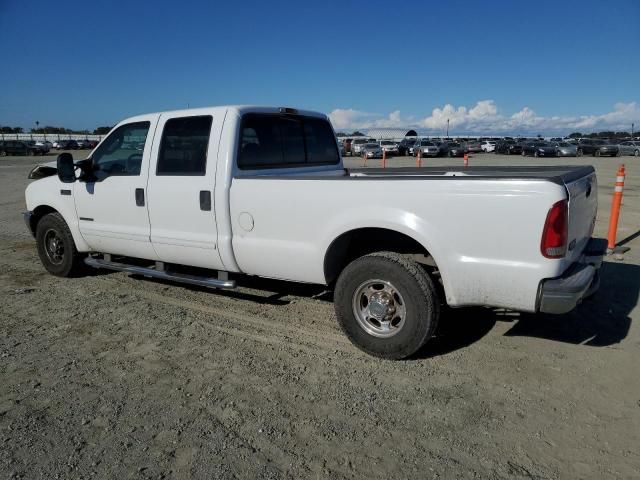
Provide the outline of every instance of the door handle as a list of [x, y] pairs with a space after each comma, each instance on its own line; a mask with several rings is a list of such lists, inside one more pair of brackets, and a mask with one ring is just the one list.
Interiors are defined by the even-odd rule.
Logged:
[[212, 207], [211, 202], [211, 192], [209, 191], [204, 191], [204, 190], [199, 192], [200, 208], [203, 211], [211, 211]]
[[145, 206], [145, 202], [144, 189], [142, 188], [136, 188], [135, 191], [135, 197], [136, 205], [139, 206]]

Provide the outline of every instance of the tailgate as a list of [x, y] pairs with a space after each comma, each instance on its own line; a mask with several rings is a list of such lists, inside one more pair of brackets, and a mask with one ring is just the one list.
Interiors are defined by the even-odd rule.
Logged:
[[566, 183], [569, 199], [568, 210], [569, 216], [568, 243], [568, 247], [566, 260], [573, 262], [577, 260], [584, 249], [593, 232], [597, 210], [597, 179], [594, 171], [582, 177]]

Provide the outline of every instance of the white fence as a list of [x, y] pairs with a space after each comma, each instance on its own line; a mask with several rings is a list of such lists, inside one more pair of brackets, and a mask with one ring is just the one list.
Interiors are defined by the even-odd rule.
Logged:
[[14, 133], [0, 133], [0, 140], [47, 140], [51, 142], [59, 140], [93, 140], [100, 141], [106, 135], [82, 134], [50, 134]]

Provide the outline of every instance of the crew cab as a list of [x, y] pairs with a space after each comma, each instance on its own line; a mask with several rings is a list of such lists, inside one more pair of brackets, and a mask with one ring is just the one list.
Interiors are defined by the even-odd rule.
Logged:
[[434, 333], [442, 307], [491, 306], [527, 312], [566, 313], [598, 288], [598, 272], [606, 243], [591, 238], [597, 210], [596, 177], [592, 166], [344, 169], [331, 123], [324, 114], [288, 108], [226, 106], [139, 115], [120, 122], [85, 159], [74, 162], [70, 153], [60, 154], [56, 163], [34, 167], [26, 193], [26, 224], [35, 237], [38, 254], [47, 272], [63, 277], [81, 274], [86, 266], [217, 288], [235, 288], [238, 276], [249, 275], [326, 285], [333, 289], [337, 321], [356, 347], [376, 356], [397, 360], [414, 354]]

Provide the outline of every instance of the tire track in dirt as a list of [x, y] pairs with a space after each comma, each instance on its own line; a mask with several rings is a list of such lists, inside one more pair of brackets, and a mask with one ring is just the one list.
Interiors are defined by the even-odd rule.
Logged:
[[[302, 337], [306, 342], [325, 350], [338, 350], [344, 353], [353, 354], [354, 350], [349, 341], [339, 335], [328, 332], [324, 334], [298, 326], [292, 327], [279, 323], [275, 320], [259, 316], [206, 305], [199, 303], [145, 290], [130, 290], [124, 281], [109, 278], [100, 280], [126, 287], [126, 292], [148, 301], [160, 303], [182, 309], [190, 310], [224, 319], [232, 325], [241, 325], [251, 329], [257, 328], [265, 332], [258, 334], [250, 333], [237, 328], [231, 328], [206, 321], [198, 320], [201, 324], [229, 334], [249, 339], [263, 343], [282, 345], [288, 343], [282, 340], [291, 340], [295, 342], [297, 347], [303, 347], [296, 339]], [[267, 333], [274, 330], [279, 334]]]

